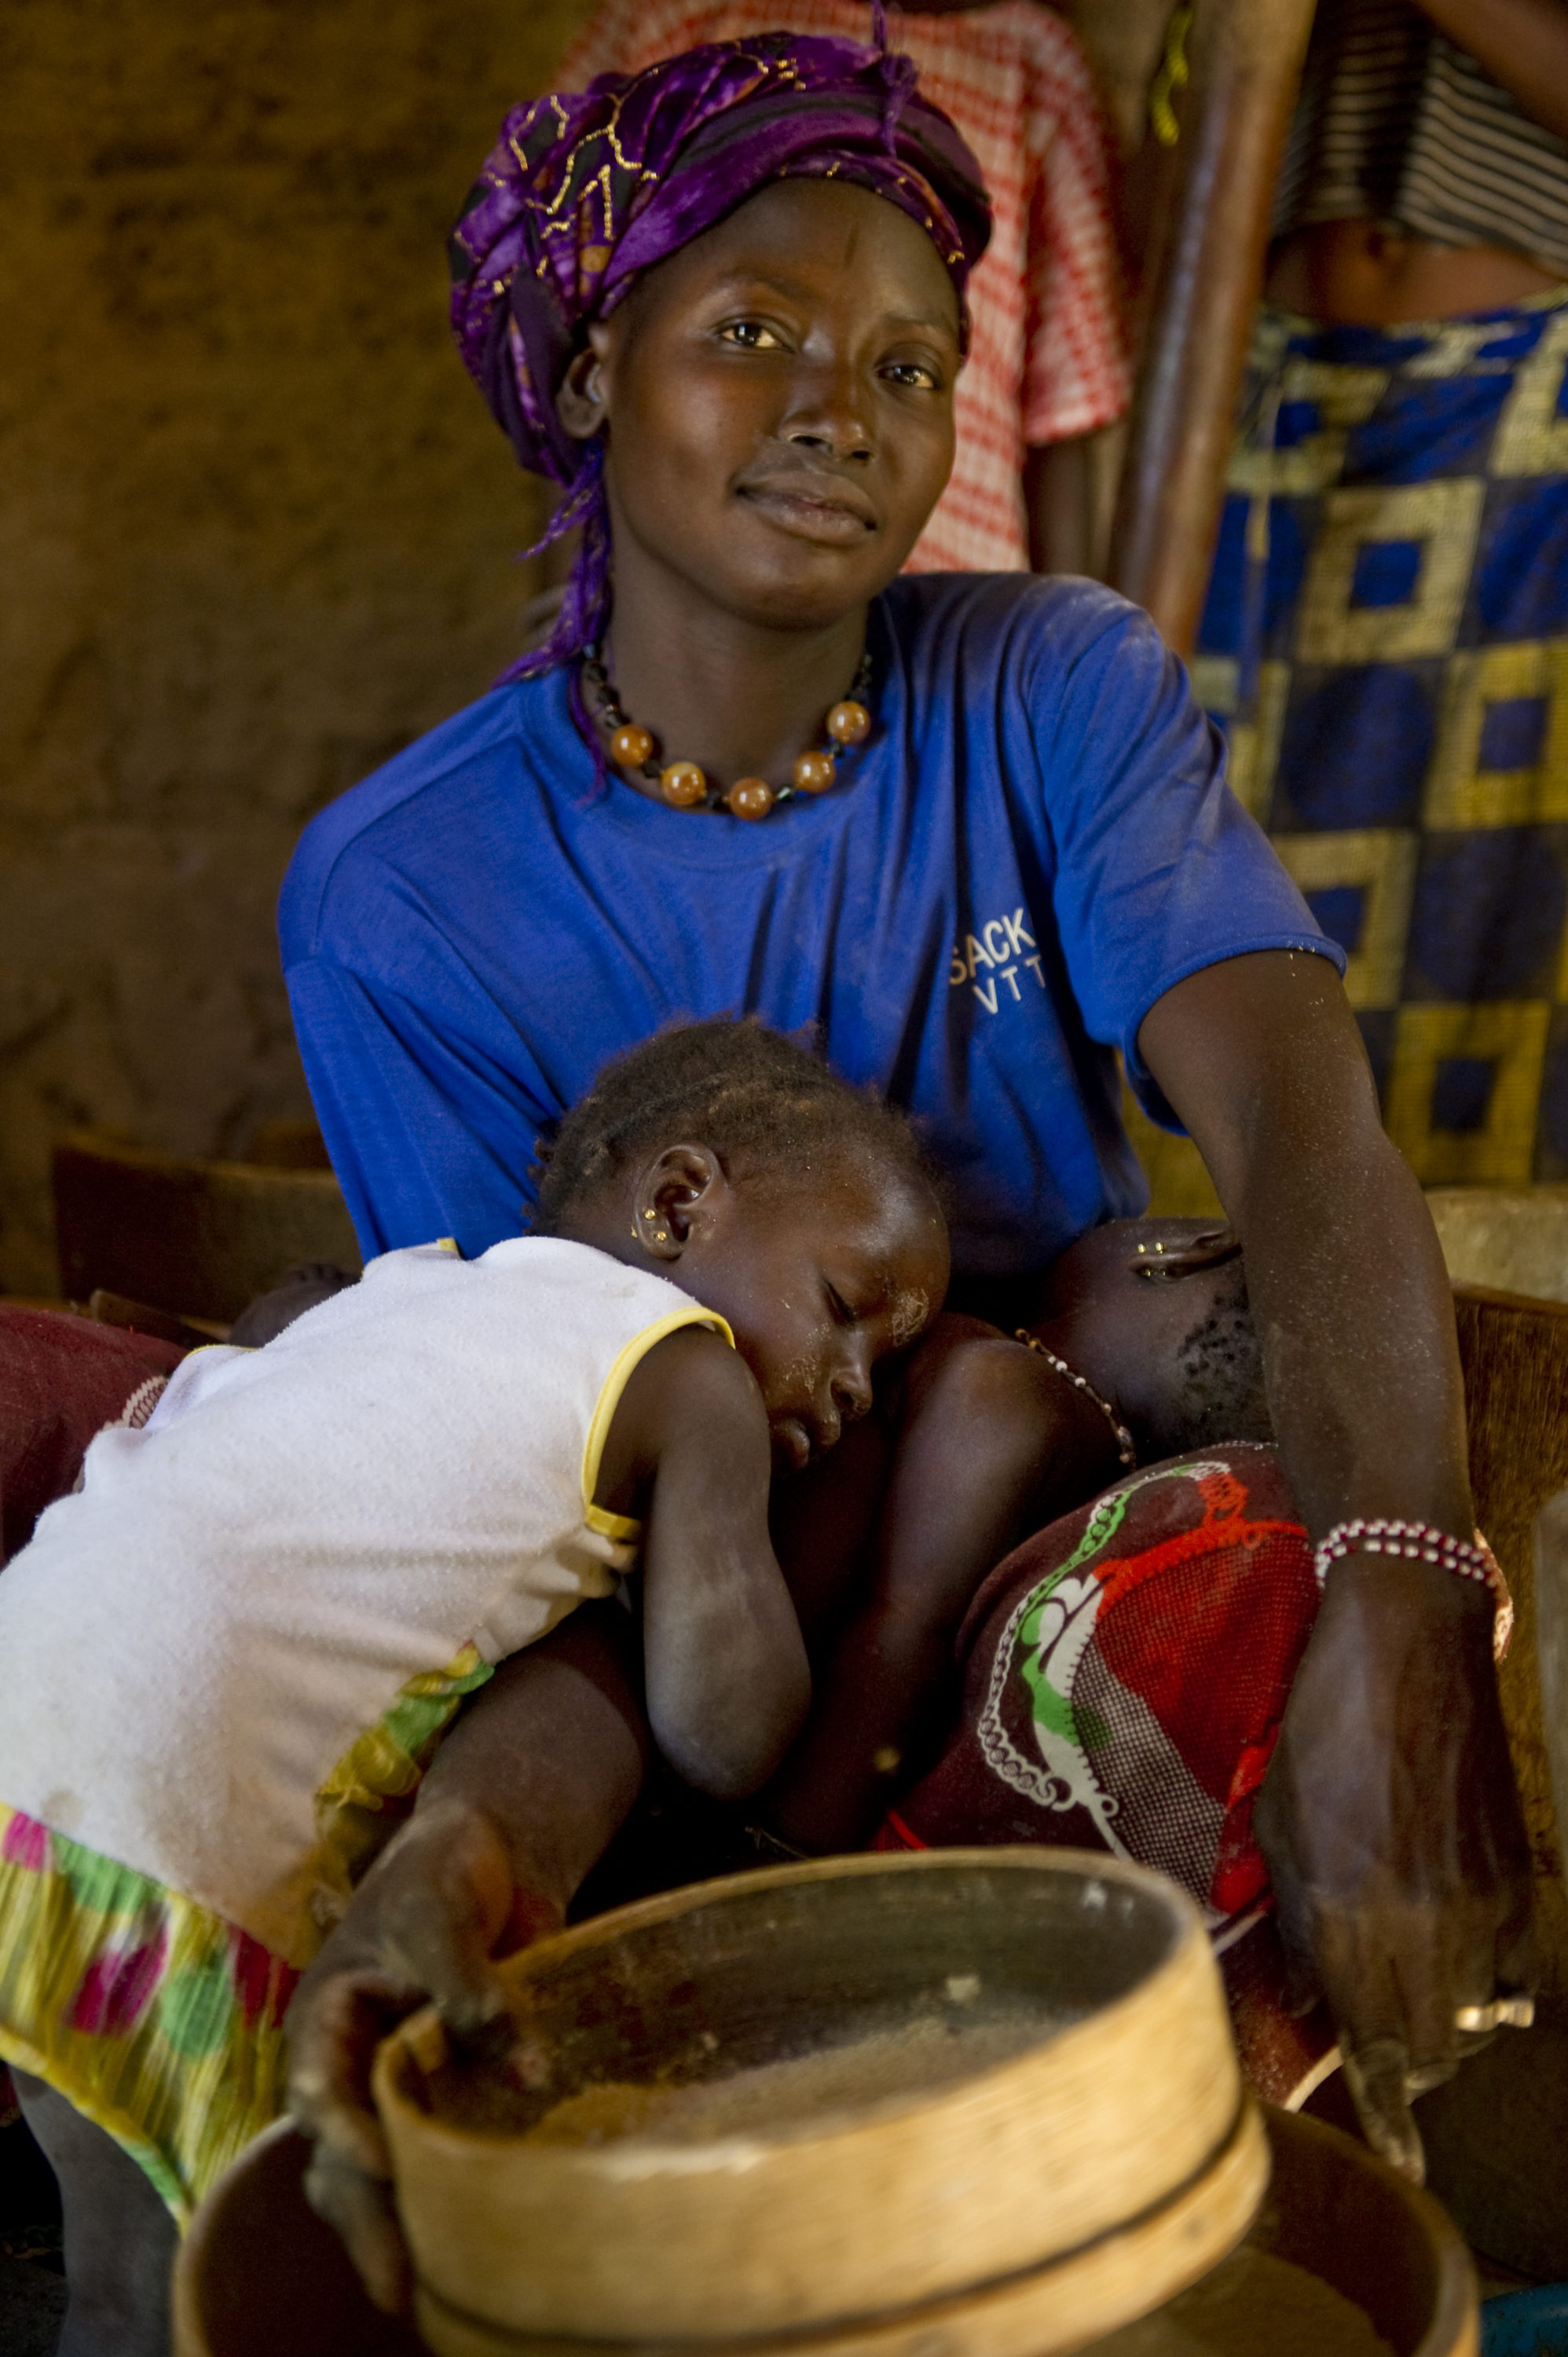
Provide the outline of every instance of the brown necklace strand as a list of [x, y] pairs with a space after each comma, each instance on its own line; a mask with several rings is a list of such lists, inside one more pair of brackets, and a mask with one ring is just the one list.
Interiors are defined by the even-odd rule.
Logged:
[[[596, 643], [583, 659], [583, 672], [592, 692], [598, 718], [608, 733], [610, 755], [618, 767], [635, 770], [658, 788], [664, 802], [675, 809], [721, 811], [753, 823], [767, 817], [776, 805], [802, 794], [816, 796], [836, 783], [835, 752], [827, 748], [802, 753], [793, 764], [792, 783], [775, 788], [756, 776], [738, 779], [726, 791], [710, 785], [704, 771], [695, 762], [679, 759], [661, 766], [654, 758], [655, 739], [646, 727], [628, 720], [616, 697], [603, 661], [602, 643]], [[868, 651], [862, 657], [848, 696], [833, 705], [826, 716], [825, 731], [842, 751], [861, 744], [871, 729], [871, 716], [865, 700], [871, 683], [871, 658]]]
[[1116, 1443], [1118, 1457], [1123, 1468], [1130, 1471], [1135, 1469], [1137, 1461], [1135, 1445], [1130, 1432], [1111, 1403], [1083, 1376], [1026, 1329], [1015, 1329], [1015, 1338], [1046, 1361], [1055, 1372], [1075, 1388], [1098, 1408], [1109, 1423]]

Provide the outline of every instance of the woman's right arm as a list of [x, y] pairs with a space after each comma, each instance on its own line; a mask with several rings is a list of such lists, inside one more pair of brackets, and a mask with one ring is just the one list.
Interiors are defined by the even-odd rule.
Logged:
[[288, 2016], [291, 2112], [317, 2145], [306, 2182], [312, 2204], [339, 2230], [377, 2305], [396, 2313], [408, 2302], [408, 2263], [391, 2201], [389, 2154], [368, 2093], [375, 2048], [399, 2019], [431, 1999], [457, 2034], [479, 2038], [506, 2014], [493, 1960], [561, 1927], [573, 1895], [628, 1814], [640, 1788], [649, 1747], [640, 1695], [635, 1628], [617, 1603], [582, 1606], [550, 1638], [508, 1660], [452, 1727], [423, 1783], [413, 1816], [373, 1867], [297, 1989]]

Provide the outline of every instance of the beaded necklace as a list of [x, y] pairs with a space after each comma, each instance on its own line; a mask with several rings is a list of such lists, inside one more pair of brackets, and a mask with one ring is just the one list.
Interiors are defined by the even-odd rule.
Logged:
[[1107, 1420], [1115, 1441], [1118, 1457], [1123, 1468], [1130, 1471], [1136, 1468], [1137, 1461], [1135, 1443], [1131, 1433], [1110, 1401], [1068, 1362], [1047, 1348], [1040, 1339], [1025, 1329], [1015, 1329], [1015, 1339], [1046, 1361], [1054, 1372], [1088, 1399]]
[[[673, 809], [723, 812], [754, 823], [767, 817], [775, 806], [801, 793], [815, 796], [833, 786], [837, 774], [834, 750], [826, 748], [806, 751], [793, 764], [792, 783], [775, 788], [758, 777], [739, 778], [726, 791], [711, 785], [698, 763], [678, 759], [662, 766], [654, 759], [655, 740], [648, 728], [628, 719], [617, 698], [603, 661], [602, 641], [596, 641], [583, 658], [583, 669], [599, 720], [608, 733], [610, 755], [618, 767], [635, 770], [659, 788], [662, 800]], [[870, 732], [871, 716], [865, 700], [869, 692], [872, 672], [870, 651], [864, 652], [848, 696], [832, 705], [825, 720], [825, 732], [842, 752], [859, 745]]]

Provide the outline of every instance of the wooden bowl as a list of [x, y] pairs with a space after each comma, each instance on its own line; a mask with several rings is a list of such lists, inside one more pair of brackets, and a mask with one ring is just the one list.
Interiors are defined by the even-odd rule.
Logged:
[[[456, 2071], [433, 2011], [416, 2017], [381, 2048], [373, 2080], [419, 2285], [421, 2330], [448, 2357], [540, 2342], [711, 2342], [829, 2330], [822, 2350], [904, 2346], [905, 2326], [962, 2296], [976, 2320], [942, 2350], [1043, 2357], [1155, 2304], [1209, 2267], [1245, 2231], [1267, 2177], [1262, 2131], [1244, 2103], [1219, 1978], [1196, 1907], [1165, 1878], [1100, 1856], [1026, 1847], [839, 1858], [724, 1879], [618, 1910], [525, 1952], [507, 1967], [509, 1996], [538, 2085], [511, 2094], [499, 2125], [459, 2124], [452, 2115], [476, 2084]], [[528, 2136], [556, 2106], [593, 2089], [688, 2092], [732, 2111], [720, 2128], [680, 2138], [667, 2122], [573, 2145]], [[737, 2078], [811, 2056], [819, 2084], [790, 2117], [788, 2090]]]
[[[1093, 2357], [1195, 2357], [1206, 2348], [1302, 2349], [1311, 2328], [1303, 2317], [1281, 2312], [1282, 2280], [1248, 2263], [1257, 2257], [1286, 2262], [1337, 2294], [1368, 2319], [1349, 2345], [1359, 2346], [1375, 2332], [1395, 2357], [1477, 2357], [1479, 2336], [1477, 2288], [1472, 2260], [1454, 2223], [1436, 2201], [1395, 2172], [1358, 2140], [1314, 2118], [1273, 2110], [1266, 2115], [1274, 2169], [1267, 2198], [1241, 2248], [1165, 2309], [1094, 2344]], [[1316, 2326], [1320, 2357], [1342, 2357], [1346, 2341], [1326, 2317]], [[1237, 2333], [1238, 2300], [1250, 2327], [1244, 2342]]]
[[[421, 2357], [422, 2345], [406, 2328], [372, 2309], [337, 2236], [308, 2210], [302, 2186], [309, 2146], [290, 2123], [281, 2120], [249, 2147], [202, 2202], [176, 2265], [174, 2357]], [[1396, 2357], [1473, 2357], [1477, 2341], [1475, 2275], [1458, 2235], [1436, 2202], [1393, 2175], [1359, 2145], [1313, 2120], [1271, 2110], [1264, 2116], [1274, 2168], [1268, 2196], [1246, 2243], [1304, 2266], [1365, 2309]], [[1102, 2340], [1079, 2343], [1082, 2357], [1138, 2357], [1137, 2340], [1180, 2318], [1186, 2300], [1178, 2298], [1173, 2309]], [[902, 2357], [950, 2357], [954, 2340], [925, 2321], [883, 2348]], [[811, 2335], [794, 2343], [796, 2357], [822, 2357], [822, 2342]], [[1257, 2346], [1271, 2346], [1270, 2319], [1258, 2316]], [[639, 2357], [623, 2343], [617, 2357]]]

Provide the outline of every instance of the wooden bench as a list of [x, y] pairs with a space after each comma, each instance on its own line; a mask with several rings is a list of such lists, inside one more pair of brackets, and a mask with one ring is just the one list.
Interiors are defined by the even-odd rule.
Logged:
[[341, 1189], [330, 1169], [178, 1157], [133, 1146], [94, 1132], [75, 1132], [61, 1140], [53, 1152], [53, 1180], [61, 1292], [66, 1300], [85, 1304], [96, 1291], [121, 1296], [177, 1316], [227, 1324], [295, 1263], [328, 1262], [358, 1273], [361, 1258]]

